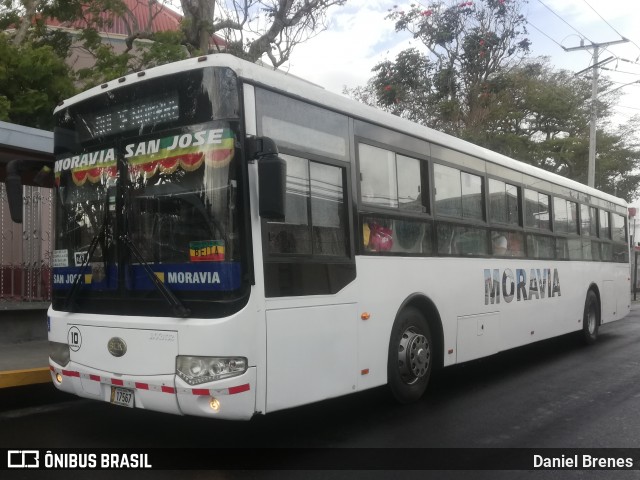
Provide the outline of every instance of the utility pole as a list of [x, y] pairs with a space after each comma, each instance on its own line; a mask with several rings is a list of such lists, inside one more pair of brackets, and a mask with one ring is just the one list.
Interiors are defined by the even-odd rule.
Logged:
[[596, 132], [597, 112], [596, 105], [598, 89], [598, 67], [615, 59], [611, 57], [599, 62], [598, 58], [600, 49], [613, 45], [628, 42], [629, 40], [623, 37], [621, 40], [601, 43], [592, 43], [589, 45], [584, 45], [582, 40], [580, 46], [568, 48], [562, 47], [566, 52], [581, 50], [593, 49], [593, 65], [575, 75], [578, 75], [588, 70], [592, 69], [592, 90], [591, 105], [590, 128], [589, 155], [587, 185], [594, 188], [595, 181], [595, 168], [596, 146]]

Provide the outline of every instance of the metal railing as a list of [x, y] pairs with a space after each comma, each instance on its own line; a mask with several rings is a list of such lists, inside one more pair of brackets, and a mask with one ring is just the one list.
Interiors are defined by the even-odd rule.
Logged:
[[51, 266], [53, 239], [53, 189], [28, 186], [23, 187], [24, 210], [22, 224], [12, 223], [9, 213], [5, 183], [0, 183], [0, 309], [8, 308], [9, 305], [29, 307], [29, 303], [49, 302], [51, 298]]

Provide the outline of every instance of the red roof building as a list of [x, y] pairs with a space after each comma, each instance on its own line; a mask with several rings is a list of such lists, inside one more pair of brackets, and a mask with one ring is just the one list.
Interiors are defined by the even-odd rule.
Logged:
[[[155, 0], [123, 0], [124, 3], [131, 15], [120, 16], [108, 11], [103, 11], [100, 15], [103, 25], [99, 27], [99, 31], [107, 35], [113, 35], [126, 37], [137, 31], [157, 32], [178, 30], [183, 16]], [[85, 20], [79, 20], [72, 22], [60, 22], [55, 19], [49, 19], [46, 24], [51, 27], [64, 28], [74, 30], [86, 28], [88, 24]]]
[[[122, 16], [111, 11], [102, 11], [99, 16], [101, 21], [96, 27], [106, 43], [110, 43], [116, 51], [121, 52], [127, 50], [126, 39], [139, 32], [152, 33], [178, 30], [183, 17], [180, 13], [175, 12], [163, 4], [155, 0], [123, 0], [127, 10]], [[73, 46], [73, 52], [69, 61], [74, 71], [92, 66], [95, 61], [92, 55], [79, 44]], [[61, 29], [73, 32], [84, 29], [90, 24], [84, 19], [68, 22], [62, 22], [51, 18], [46, 21], [49, 28]], [[210, 45], [221, 47], [226, 43], [220, 37], [212, 35]], [[90, 12], [85, 16], [90, 19]]]

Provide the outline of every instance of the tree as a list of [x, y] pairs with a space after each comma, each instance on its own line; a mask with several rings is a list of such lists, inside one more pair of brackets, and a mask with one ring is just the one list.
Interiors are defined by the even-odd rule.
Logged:
[[[591, 83], [589, 79], [575, 76], [572, 72], [554, 69], [540, 58], [494, 76], [486, 93], [486, 101], [492, 105], [484, 121], [484, 129], [474, 129], [462, 132], [465, 139], [511, 157], [583, 183], [587, 181], [591, 92]], [[595, 188], [632, 200], [639, 176], [633, 173], [640, 164], [640, 154], [635, 137], [636, 132], [633, 124], [626, 125], [622, 128], [612, 129], [609, 122], [617, 96], [604, 93], [611, 88], [611, 83], [603, 79], [597, 107], [600, 119], [598, 128], [596, 164], [597, 168]]]
[[326, 29], [326, 17], [329, 7], [345, 5], [345, 0], [180, 0], [185, 17], [183, 28], [188, 48], [192, 51], [203, 52], [212, 52], [209, 47], [211, 34], [220, 35], [225, 43], [225, 51], [254, 62], [266, 55], [274, 67], [278, 67], [288, 60], [292, 50], [295, 46]]
[[16, 47], [5, 35], [0, 35], [0, 120], [43, 129], [51, 129], [53, 125], [52, 111], [56, 104], [72, 95], [75, 90], [69, 69], [53, 47], [44, 43], [39, 44], [26, 41]]
[[481, 127], [487, 114], [485, 95], [492, 77], [495, 73], [518, 65], [529, 46], [525, 28], [526, 20], [519, 10], [523, 3], [510, 0], [482, 0], [474, 2], [433, 2], [427, 9], [414, 3], [407, 12], [394, 7], [387, 17], [395, 22], [396, 32], [408, 31], [425, 46], [429, 54], [423, 55], [415, 48], [400, 53], [394, 62], [388, 61], [378, 64], [374, 69], [374, 76], [365, 88], [353, 93], [358, 97], [367, 96], [381, 106], [395, 113], [457, 135], [464, 131]]
[[[373, 67], [373, 76], [365, 86], [347, 92], [357, 99], [420, 123], [454, 135], [516, 159], [581, 182], [586, 183], [589, 142], [591, 82], [568, 71], [552, 69], [545, 59], [527, 60], [526, 55], [529, 47], [524, 28], [525, 19], [518, 11], [519, 3], [512, 0], [484, 0], [451, 4], [434, 3], [427, 9], [415, 6], [407, 13], [394, 8], [388, 17], [396, 22], [396, 30], [409, 30], [427, 46], [427, 55], [416, 49], [404, 50], [392, 61], [384, 61]], [[640, 164], [640, 150], [636, 141], [637, 124], [613, 131], [609, 124], [616, 96], [600, 94], [597, 107], [599, 118], [596, 167], [596, 188], [632, 200], [640, 177], [633, 173]], [[604, 78], [600, 85], [603, 93], [611, 87]]]
[[[67, 54], [72, 43], [95, 57], [95, 66], [79, 70], [77, 79], [81, 88], [86, 88], [131, 72], [197, 55], [224, 51], [254, 62], [266, 56], [275, 68], [287, 61], [295, 46], [325, 29], [328, 9], [345, 4], [346, 0], [181, 0], [184, 16], [180, 29], [174, 32], [154, 32], [152, 28], [153, 19], [165, 8], [167, 0], [141, 2], [136, 8], [148, 8], [147, 22], [143, 25], [122, 0], [5, 0], [0, 6], [0, 29], [14, 28], [13, 43], [19, 45], [26, 41], [47, 37], [59, 43], [57, 52], [66, 44]], [[127, 33], [125, 51], [117, 50], [99, 35], [104, 26], [119, 19], [124, 23]], [[58, 31], [55, 36], [45, 27], [48, 18], [71, 22], [82, 19], [83, 25], [80, 33], [72, 38], [70, 34]], [[104, 12], [111, 14], [105, 18]]]

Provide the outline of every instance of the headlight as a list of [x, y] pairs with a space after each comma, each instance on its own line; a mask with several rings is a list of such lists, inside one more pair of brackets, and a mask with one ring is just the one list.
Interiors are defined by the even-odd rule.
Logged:
[[57, 364], [64, 367], [69, 363], [70, 359], [70, 352], [69, 345], [64, 343], [55, 342], [49, 341], [49, 355], [51, 359]]
[[196, 385], [241, 375], [247, 370], [247, 359], [243, 357], [208, 357], [186, 356], [177, 356], [176, 374], [190, 385]]

